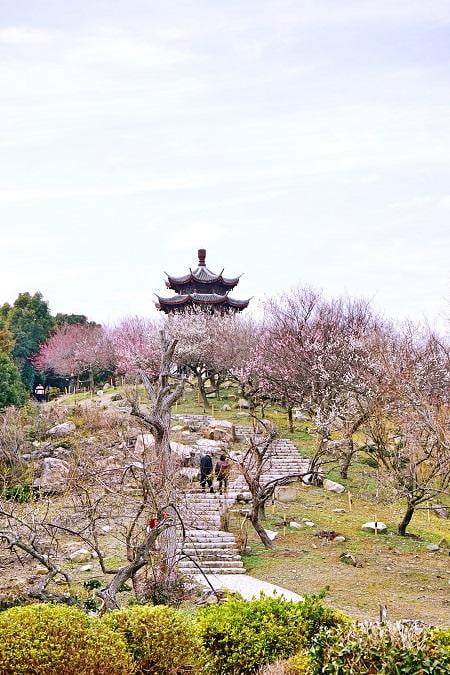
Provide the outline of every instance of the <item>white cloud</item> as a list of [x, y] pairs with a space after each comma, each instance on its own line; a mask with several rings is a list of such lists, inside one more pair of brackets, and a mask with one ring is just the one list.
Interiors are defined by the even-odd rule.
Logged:
[[11, 27], [0, 28], [0, 43], [1, 43], [15, 47], [23, 47], [37, 45], [41, 45], [52, 39], [52, 34], [50, 31], [26, 27], [14, 26], [9, 26]]

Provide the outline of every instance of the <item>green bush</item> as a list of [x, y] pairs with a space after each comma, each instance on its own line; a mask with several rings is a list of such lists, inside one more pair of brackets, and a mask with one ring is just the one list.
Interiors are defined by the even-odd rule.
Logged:
[[23, 405], [27, 397], [27, 392], [22, 382], [19, 371], [13, 361], [7, 354], [0, 352], [0, 410], [10, 406], [19, 406]]
[[259, 667], [276, 661], [288, 658], [310, 643], [320, 627], [330, 627], [343, 625], [346, 620], [344, 616], [324, 607], [318, 597], [312, 596], [299, 603], [287, 601], [279, 597], [266, 597], [262, 595], [259, 600], [245, 601], [230, 598], [226, 603], [205, 609], [199, 614], [198, 623], [209, 672], [219, 675], [244, 675], [257, 672]]
[[394, 624], [367, 626], [356, 626], [349, 630], [332, 630], [319, 633], [310, 651], [314, 665], [312, 672], [316, 675], [366, 675], [371, 672], [381, 675], [447, 675], [450, 671], [450, 652], [437, 640], [433, 639], [428, 632], [417, 632], [413, 629]]
[[173, 675], [186, 672], [199, 673], [198, 657], [200, 650], [200, 643], [197, 633], [195, 624], [188, 616], [173, 608], [165, 606], [135, 606], [111, 612], [103, 617], [103, 623], [121, 635], [125, 640], [133, 658], [136, 674]]
[[35, 604], [8, 609], [0, 613], [0, 674], [5, 675], [48, 675], [52, 673], [60, 675], [127, 675], [133, 672], [132, 662], [122, 638], [97, 619], [87, 617], [84, 613], [77, 609], [60, 605]]

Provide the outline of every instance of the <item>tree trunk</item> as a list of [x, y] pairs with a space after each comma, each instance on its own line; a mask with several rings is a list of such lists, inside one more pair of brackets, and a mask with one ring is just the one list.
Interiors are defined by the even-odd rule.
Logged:
[[94, 390], [94, 377], [92, 368], [90, 368], [89, 371], [89, 381], [90, 391], [93, 392]]
[[196, 375], [197, 379], [197, 382], [200, 393], [202, 399], [203, 405], [205, 409], [209, 409], [210, 407], [210, 403], [206, 395], [206, 393], [203, 379], [202, 378], [201, 374], [197, 373]]
[[265, 520], [266, 515], [265, 512], [265, 502], [263, 501], [258, 504], [258, 520], [261, 521]]
[[354, 453], [354, 444], [352, 438], [347, 438], [347, 447], [343, 454], [343, 458], [340, 470], [340, 474], [343, 479], [348, 479], [348, 473]]
[[408, 502], [407, 509], [403, 518], [398, 527], [398, 533], [402, 536], [406, 536], [406, 530], [408, 526], [411, 521], [415, 511], [415, 504], [411, 502]]
[[294, 432], [293, 417], [293, 413], [292, 408], [290, 405], [287, 410], [288, 416], [289, 427], [289, 431], [292, 433]]
[[263, 544], [266, 549], [273, 549], [273, 544], [262, 525], [259, 518], [259, 506], [255, 506], [252, 511], [251, 522], [256, 532], [260, 538]]

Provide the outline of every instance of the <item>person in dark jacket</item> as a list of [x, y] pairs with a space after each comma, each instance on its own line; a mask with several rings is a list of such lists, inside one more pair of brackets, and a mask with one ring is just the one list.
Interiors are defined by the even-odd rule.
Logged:
[[222, 454], [219, 460], [216, 464], [215, 471], [216, 475], [219, 485], [219, 493], [222, 494], [224, 488], [227, 492], [228, 485], [228, 481], [231, 469], [231, 465], [225, 454]]
[[208, 454], [206, 454], [201, 457], [200, 462], [200, 484], [204, 493], [206, 489], [206, 484], [208, 484], [210, 493], [214, 493], [213, 484], [213, 464], [211, 456]]

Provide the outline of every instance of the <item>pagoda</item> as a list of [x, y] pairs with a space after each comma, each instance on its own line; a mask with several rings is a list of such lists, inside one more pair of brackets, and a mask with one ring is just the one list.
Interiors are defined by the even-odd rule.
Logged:
[[170, 298], [164, 298], [157, 295], [158, 301], [156, 307], [167, 314], [188, 311], [193, 308], [212, 314], [223, 314], [242, 311], [248, 306], [250, 299], [244, 300], [238, 300], [230, 297], [229, 292], [237, 286], [241, 275], [234, 278], [227, 278], [223, 276], [223, 268], [219, 275], [210, 270], [206, 265], [206, 249], [198, 249], [198, 266], [193, 270], [189, 267], [189, 274], [179, 277], [175, 277], [167, 274], [166, 287], [177, 293]]

